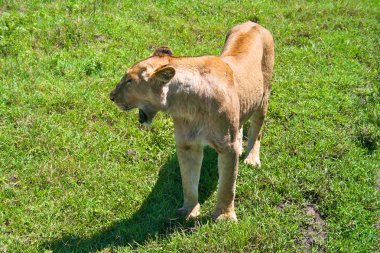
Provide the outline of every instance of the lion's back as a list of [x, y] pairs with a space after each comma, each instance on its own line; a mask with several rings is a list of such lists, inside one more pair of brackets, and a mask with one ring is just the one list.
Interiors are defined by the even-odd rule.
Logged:
[[268, 99], [271, 79], [274, 61], [274, 44], [272, 36], [268, 30], [253, 22], [250, 21], [233, 27], [227, 35], [226, 43], [221, 56], [222, 60], [229, 64], [234, 73], [235, 82], [239, 96], [240, 106], [241, 122], [243, 123], [249, 118], [253, 111], [257, 110], [263, 103], [263, 99]]

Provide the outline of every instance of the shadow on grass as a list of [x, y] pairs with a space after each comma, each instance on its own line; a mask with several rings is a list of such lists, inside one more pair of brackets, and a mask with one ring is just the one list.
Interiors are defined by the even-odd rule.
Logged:
[[[176, 209], [180, 207], [183, 199], [181, 181], [177, 157], [172, 157], [160, 170], [157, 182], [149, 195], [143, 203], [140, 208], [131, 218], [117, 221], [108, 227], [94, 234], [90, 237], [83, 237], [75, 235], [67, 235], [44, 243], [43, 249], [49, 249], [55, 252], [92, 252], [99, 251], [105, 248], [111, 247], [131, 245], [133, 247], [143, 244], [148, 240], [157, 236], [168, 236], [175, 231], [179, 229], [185, 229], [194, 225], [194, 222], [187, 222], [182, 219], [177, 218], [175, 214]], [[199, 188], [200, 203], [202, 203], [216, 190], [218, 178], [217, 171], [217, 153], [207, 147], [204, 152], [204, 157]], [[201, 223], [205, 222], [206, 218], [200, 220]]]

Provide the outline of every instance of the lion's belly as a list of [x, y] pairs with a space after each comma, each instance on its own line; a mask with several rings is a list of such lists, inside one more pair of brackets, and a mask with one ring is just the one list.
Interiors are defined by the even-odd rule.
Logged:
[[239, 98], [240, 106], [240, 125], [244, 124], [249, 118], [252, 114], [255, 111], [262, 106], [262, 103], [264, 91], [263, 79], [262, 74], [258, 74], [257, 71], [255, 75], [251, 74], [245, 75], [235, 76], [236, 80], [236, 87]]

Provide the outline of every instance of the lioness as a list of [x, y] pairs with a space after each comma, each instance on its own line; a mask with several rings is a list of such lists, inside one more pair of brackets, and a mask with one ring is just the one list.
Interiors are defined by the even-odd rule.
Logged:
[[116, 103], [122, 110], [129, 110], [133, 108], [139, 108], [139, 119], [141, 123], [150, 123], [158, 110], [166, 112], [173, 117], [177, 153], [179, 161], [184, 195], [183, 207], [178, 209], [178, 213], [188, 218], [198, 216], [200, 208], [198, 201], [198, 185], [203, 155], [203, 147], [208, 144], [218, 152], [219, 183], [216, 208], [213, 214], [214, 219], [224, 219], [237, 220], [234, 208], [235, 185], [238, 169], [238, 157], [241, 152], [242, 138], [242, 125], [251, 118], [251, 125], [249, 129], [245, 163], [256, 166], [260, 165], [259, 151], [260, 145], [260, 130], [267, 112], [270, 89], [270, 82], [274, 61], [274, 43], [271, 34], [261, 26], [252, 22], [247, 22], [236, 26], [227, 35], [226, 42], [221, 56], [181, 57], [174, 57], [169, 48], [158, 48], [152, 56], [137, 63], [130, 68], [110, 94], [110, 99]]

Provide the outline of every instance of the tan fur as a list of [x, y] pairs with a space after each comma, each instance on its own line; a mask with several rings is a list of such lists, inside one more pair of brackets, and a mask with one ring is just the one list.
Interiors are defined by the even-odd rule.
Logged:
[[157, 111], [161, 110], [170, 114], [173, 118], [177, 152], [180, 166], [184, 196], [184, 202], [183, 207], [179, 209], [178, 213], [187, 217], [196, 217], [199, 213], [200, 207], [198, 201], [198, 185], [203, 154], [203, 145], [208, 145], [214, 148], [218, 153], [219, 184], [216, 208], [213, 215], [214, 219], [226, 219], [237, 220], [234, 208], [235, 186], [238, 168], [238, 158], [241, 153], [242, 131], [242, 125], [251, 117], [251, 124], [248, 141], [246, 163], [254, 165], [260, 165], [259, 153], [260, 141], [260, 130], [268, 107], [269, 89], [269, 82], [271, 78], [274, 58], [274, 46], [272, 37], [268, 31], [253, 22], [247, 22], [233, 28], [227, 36], [225, 47], [220, 57], [213, 56], [191, 57], [174, 57], [168, 48], [160, 48], [150, 57], [134, 65], [125, 75], [109, 96], [123, 111], [138, 107], [141, 112], [142, 121], [150, 123]]

